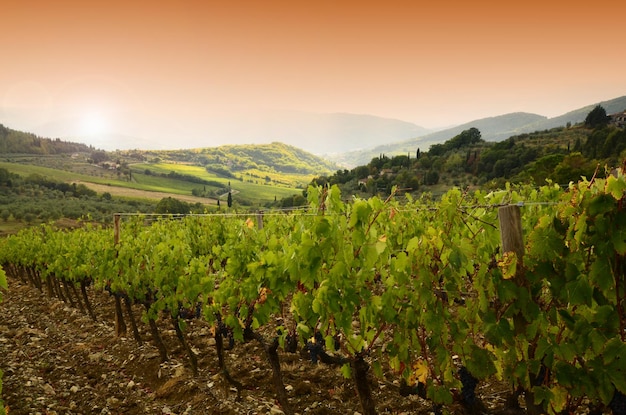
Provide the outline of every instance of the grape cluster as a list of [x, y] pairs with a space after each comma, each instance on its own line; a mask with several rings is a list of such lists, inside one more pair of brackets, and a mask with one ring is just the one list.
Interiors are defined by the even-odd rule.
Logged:
[[477, 379], [469, 372], [465, 366], [461, 366], [459, 370], [459, 377], [462, 384], [461, 395], [463, 402], [469, 405], [476, 403], [476, 398], [475, 389], [478, 383], [478, 379]]
[[198, 319], [201, 317], [202, 308], [202, 304], [199, 302], [197, 302], [194, 308], [185, 307], [181, 304], [179, 304], [178, 312], [178, 316], [183, 319], [187, 320]]
[[296, 353], [297, 349], [298, 339], [297, 341], [297, 336], [291, 333], [286, 336], [285, 341], [285, 350], [290, 353]]
[[[291, 353], [297, 353], [297, 348], [298, 340], [295, 331], [292, 331], [287, 333], [285, 337], [284, 348], [286, 352]], [[282, 327], [277, 327], [277, 335], [282, 336], [284, 332]]]
[[312, 363], [317, 363], [320, 353], [324, 351], [324, 338], [320, 332], [316, 332], [313, 338], [308, 341], [306, 345], [306, 348], [309, 352]]
[[626, 395], [619, 391], [620, 390], [615, 390], [614, 396], [609, 404], [609, 407], [612, 411], [614, 415], [626, 415]]

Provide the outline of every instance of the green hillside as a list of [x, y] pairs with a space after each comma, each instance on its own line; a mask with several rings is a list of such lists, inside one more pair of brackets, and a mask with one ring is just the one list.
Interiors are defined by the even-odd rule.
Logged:
[[180, 150], [142, 151], [134, 150], [120, 153], [136, 156], [139, 152], [144, 160], [151, 161], [157, 160], [198, 165], [217, 171], [227, 171], [233, 174], [244, 171], [252, 170], [275, 173], [281, 173], [305, 175], [318, 174], [322, 172], [332, 171], [337, 168], [335, 164], [327, 161], [322, 158], [292, 146], [275, 142], [270, 144], [248, 145], [226, 145], [215, 147]]
[[463, 131], [472, 128], [476, 128], [480, 130], [485, 141], [498, 141], [520, 133], [525, 126], [539, 122], [546, 119], [546, 117], [534, 114], [524, 113], [514, 113], [499, 116], [486, 118], [474, 121], [444, 130], [396, 143], [378, 146], [371, 149], [348, 153], [343, 155], [341, 160], [345, 165], [364, 164], [373, 158], [381, 154], [394, 155], [413, 153], [419, 148], [423, 151], [427, 151], [432, 145], [443, 142], [459, 134]]
[[483, 139], [480, 130], [472, 127], [442, 143], [433, 144], [428, 151], [419, 151], [393, 156], [382, 154], [373, 158], [367, 163], [349, 170], [341, 170], [330, 176], [316, 178], [315, 183], [322, 184], [338, 185], [345, 196], [354, 195], [365, 197], [371, 195], [389, 196], [395, 186], [401, 194], [408, 193], [418, 195], [423, 193], [440, 194], [454, 186], [466, 189], [478, 188], [499, 189], [510, 183], [533, 183], [540, 185], [548, 181], [567, 187], [570, 182], [578, 182], [581, 178], [606, 177], [613, 168], [621, 167], [626, 159], [626, 130], [611, 124], [605, 119], [597, 125], [580, 124], [572, 126], [515, 135], [498, 142], [489, 142]]
[[589, 112], [597, 105], [601, 105], [608, 114], [615, 113], [626, 110], [626, 95], [617, 98], [586, 106], [569, 112], [560, 116], [549, 118], [539, 115], [519, 112], [480, 119], [450, 128], [432, 133], [419, 135], [414, 138], [393, 143], [348, 152], [332, 156], [332, 160], [344, 166], [351, 167], [368, 163], [373, 158], [383, 154], [391, 156], [414, 153], [418, 147], [423, 151], [427, 151], [432, 145], [441, 143], [471, 128], [476, 128], [480, 130], [485, 141], [502, 141], [512, 136], [564, 127], [582, 123]]
[[294, 147], [282, 144], [228, 146], [174, 151], [144, 151], [140, 150], [108, 152], [84, 145], [45, 138], [0, 126], [0, 219], [0, 233], [9, 232], [31, 224], [66, 218], [76, 220], [85, 217], [98, 221], [109, 222], [115, 212], [177, 213], [213, 211], [219, 209], [250, 210], [265, 209], [278, 206], [281, 200], [302, 196], [302, 192], [315, 176], [329, 174], [336, 169], [335, 165]]

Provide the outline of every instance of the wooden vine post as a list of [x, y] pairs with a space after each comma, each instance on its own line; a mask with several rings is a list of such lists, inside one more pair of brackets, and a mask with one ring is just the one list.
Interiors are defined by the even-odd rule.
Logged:
[[[518, 265], [522, 265], [522, 261], [524, 253], [524, 245], [521, 220], [521, 215], [519, 206], [515, 205], [507, 205], [499, 208], [498, 213], [500, 228], [500, 234], [503, 253], [509, 252], [513, 252], [517, 255]], [[515, 277], [518, 282], [520, 273], [518, 272]]]
[[[516, 205], [508, 205], [499, 208], [498, 212], [502, 250], [503, 255], [513, 252], [517, 259], [516, 271], [513, 280], [519, 287], [523, 287], [529, 290], [528, 282], [525, 277], [523, 261], [524, 253], [524, 241], [523, 237], [520, 206]], [[538, 415], [544, 412], [542, 406], [534, 404], [534, 393], [530, 390], [524, 391], [527, 414], [532, 415]], [[527, 327], [529, 323], [519, 310], [513, 318], [516, 334], [524, 335]], [[528, 359], [534, 358], [535, 350], [535, 345], [529, 342], [528, 347]], [[530, 374], [531, 378], [537, 374]]]
[[[115, 330], [116, 336], [120, 337], [127, 332], [127, 328], [123, 318], [121, 300], [120, 296], [116, 293], [112, 293], [114, 297], [115, 303]], [[120, 222], [121, 214], [114, 214], [114, 243], [117, 249], [120, 241]]]
[[120, 238], [120, 219], [121, 215], [118, 213], [119, 214], [114, 214], [114, 242], [116, 246], [119, 244]]
[[264, 212], [261, 210], [260, 209], [257, 213], [257, 221], [258, 229], [261, 230], [262, 230], [264, 226], [263, 217]]

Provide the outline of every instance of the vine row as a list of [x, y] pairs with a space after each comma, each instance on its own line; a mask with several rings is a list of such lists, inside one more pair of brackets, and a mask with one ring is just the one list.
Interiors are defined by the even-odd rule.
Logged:
[[[510, 382], [512, 393], [507, 405], [516, 406], [523, 395], [527, 413], [568, 413], [585, 401], [596, 407], [622, 414], [626, 382], [626, 216], [624, 175], [620, 175], [572, 184], [564, 192], [558, 185], [509, 187], [497, 192], [450, 190], [438, 200], [391, 197], [342, 201], [338, 188], [309, 188], [307, 213], [297, 211], [263, 218], [213, 215], [166, 218], [126, 217], [118, 230], [86, 224], [74, 231], [58, 231], [47, 225], [25, 230], [0, 242], [0, 261], [7, 273], [68, 302], [96, 318], [86, 293], [87, 288], [108, 292], [115, 297], [117, 333], [127, 331], [127, 320], [138, 342], [142, 342], [131, 306], [139, 303], [162, 360], [169, 359], [155, 321], [169, 318], [195, 372], [198, 360], [185, 335], [185, 319], [193, 315], [213, 324], [220, 370], [240, 392], [242, 386], [229, 375], [223, 350], [234, 342], [259, 341], [272, 368], [274, 389], [285, 414], [294, 413], [282, 383], [279, 349], [292, 352], [303, 346], [314, 361], [339, 366], [345, 377], [353, 379], [365, 415], [377, 413], [367, 376], [401, 378], [400, 394], [420, 394], [438, 410], [456, 401], [475, 413], [484, 407], [475, 389], [478, 383], [492, 377]], [[504, 249], [499, 218], [507, 206], [515, 206], [520, 213], [517, 225], [524, 237], [517, 250]]]

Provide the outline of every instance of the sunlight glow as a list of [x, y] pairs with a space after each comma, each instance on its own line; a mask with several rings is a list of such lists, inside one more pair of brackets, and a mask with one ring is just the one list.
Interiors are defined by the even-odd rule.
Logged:
[[108, 129], [108, 125], [106, 117], [102, 114], [97, 112], [92, 112], [87, 114], [82, 118], [81, 122], [80, 131], [82, 135], [91, 136], [106, 133]]

